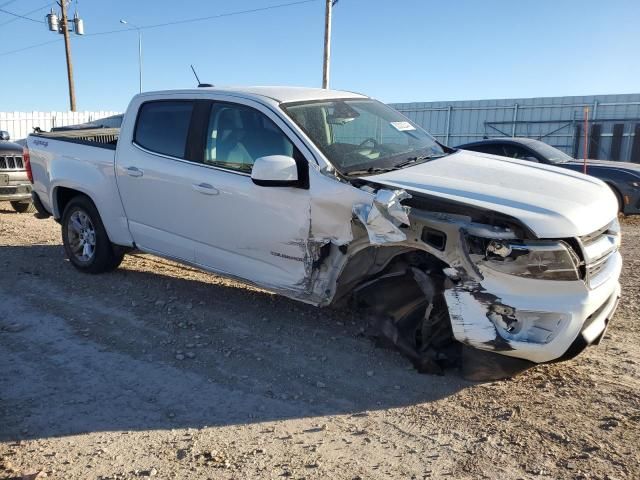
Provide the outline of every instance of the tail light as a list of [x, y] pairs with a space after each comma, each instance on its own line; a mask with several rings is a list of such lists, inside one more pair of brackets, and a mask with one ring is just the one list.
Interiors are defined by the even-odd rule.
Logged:
[[24, 167], [26, 171], [28, 179], [32, 185], [34, 183], [32, 171], [30, 161], [30, 154], [28, 149], [25, 145], [23, 148], [23, 155], [22, 153], [23, 159]]

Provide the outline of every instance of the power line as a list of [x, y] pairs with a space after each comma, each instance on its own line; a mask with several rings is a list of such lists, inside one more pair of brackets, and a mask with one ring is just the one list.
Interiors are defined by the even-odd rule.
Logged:
[[6, 52], [3, 52], [0, 56], [3, 56], [20, 52], [36, 48], [50, 44], [55, 43], [62, 41], [62, 39], [55, 39], [57, 40], [53, 40], [29, 46], [14, 50]]
[[[288, 7], [298, 5], [317, 2], [319, 0], [299, 0], [291, 2], [262, 7], [246, 10], [237, 11], [207, 16], [168, 22], [157, 24], [139, 26], [139, 29], [149, 29], [208, 20], [241, 15]], [[0, 57], [36, 48], [56, 42], [61, 40], [54, 40], [33, 45], [10, 51], [0, 53]], [[132, 27], [128, 29], [121, 29], [85, 34], [84, 37], [122, 33], [134, 30]]]
[[[260, 12], [269, 10], [310, 3], [319, 1], [317, 0], [301, 0], [297, 1], [256, 8], [247, 10], [237, 11], [207, 16], [174, 21], [156, 24], [147, 25], [143, 25], [138, 28], [142, 30], [189, 23], [208, 20]], [[128, 29], [120, 29], [86, 34], [85, 36], [94, 36], [126, 32], [126, 31], [135, 30], [133, 27]]]
[[0, 8], [2, 8], [10, 4], [15, 2], [17, 0], [10, 0], [4, 3], [0, 4]]
[[37, 20], [23, 15], [13, 13], [7, 10], [0, 8], [0, 12], [2, 12], [13, 16], [22, 19], [29, 20], [33, 22], [39, 23], [43, 23], [42, 22], [41, 20]]
[[[21, 14], [22, 16], [26, 16], [32, 14], [36, 12], [44, 9], [47, 8], [53, 4], [52, 2], [48, 2], [48, 3], [42, 6], [27, 12]], [[12, 19], [2, 23], [0, 23], [0, 26], [3, 26], [13, 22], [19, 19], [20, 18], [14, 18]]]

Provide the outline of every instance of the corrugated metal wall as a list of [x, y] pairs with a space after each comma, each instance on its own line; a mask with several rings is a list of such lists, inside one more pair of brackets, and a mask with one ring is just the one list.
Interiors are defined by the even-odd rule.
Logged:
[[584, 108], [589, 108], [589, 131], [595, 133], [600, 129], [599, 142], [596, 135], [590, 135], [589, 158], [609, 159], [619, 155], [619, 160], [640, 162], [640, 147], [632, 152], [636, 129], [640, 129], [640, 94], [611, 95], [488, 100], [442, 102], [404, 103], [391, 105], [415, 122], [422, 126], [440, 141], [450, 146], [455, 146], [487, 137], [520, 136], [540, 139], [579, 159], [583, 157], [584, 129]]
[[5, 130], [9, 132], [12, 140], [17, 140], [25, 138], [31, 133], [34, 127], [39, 127], [45, 131], [51, 130], [51, 128], [85, 123], [118, 114], [120, 112], [110, 111], [85, 111], [81, 112], [0, 112], [0, 130]]

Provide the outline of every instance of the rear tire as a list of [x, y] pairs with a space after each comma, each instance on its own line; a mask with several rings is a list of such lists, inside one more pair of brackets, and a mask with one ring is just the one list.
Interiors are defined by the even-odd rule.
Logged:
[[75, 268], [82, 272], [94, 274], [111, 271], [118, 267], [122, 261], [124, 254], [120, 249], [114, 247], [110, 241], [98, 212], [92, 201], [85, 196], [75, 196], [66, 206], [61, 220], [63, 245], [68, 258]]
[[11, 201], [10, 203], [13, 209], [18, 213], [35, 213], [36, 209], [32, 202], [28, 201], [27, 202], [17, 201]]

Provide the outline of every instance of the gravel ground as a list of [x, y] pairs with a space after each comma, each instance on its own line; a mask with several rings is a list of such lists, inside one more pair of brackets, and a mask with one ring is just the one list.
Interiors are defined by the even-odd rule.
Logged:
[[13, 213], [7, 204], [0, 205], [0, 479], [130, 479], [144, 477], [191, 479], [313, 478], [350, 479], [407, 478], [640, 479], [640, 348], [638, 344], [640, 300], [640, 218], [623, 220], [624, 292], [618, 313], [602, 344], [567, 363], [538, 366], [510, 380], [480, 384], [463, 381], [455, 370], [442, 377], [417, 374], [395, 351], [377, 348], [363, 333], [364, 327], [352, 313], [313, 308], [231, 281], [146, 255], [128, 255], [119, 271], [97, 276], [80, 275], [65, 259], [56, 222]]

